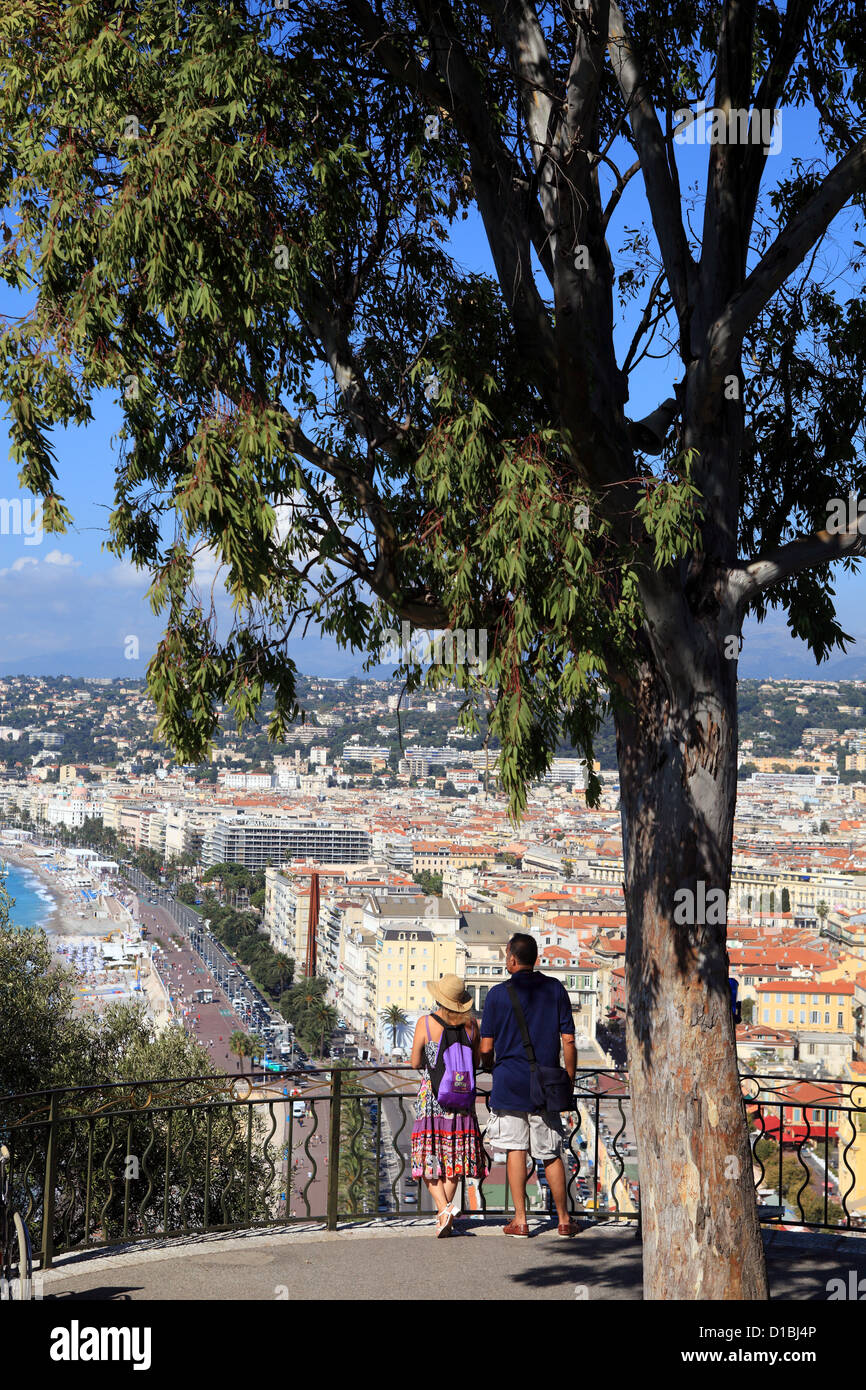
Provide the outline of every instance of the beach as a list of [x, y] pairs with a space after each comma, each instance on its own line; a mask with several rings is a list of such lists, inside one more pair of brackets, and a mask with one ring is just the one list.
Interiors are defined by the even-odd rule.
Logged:
[[[48, 867], [49, 863], [63, 861], [63, 850], [58, 848], [56, 861], [35, 855], [33, 845], [0, 843], [0, 857], [10, 870], [7, 882], [9, 896], [16, 901], [9, 915], [14, 926], [22, 930], [44, 928], [56, 959], [76, 973], [75, 1009], [82, 1014], [101, 1014], [108, 1004], [145, 999], [153, 1016], [161, 1016], [167, 1010], [156, 981], [151, 979], [152, 969], [148, 955], [143, 959], [140, 987], [136, 987], [137, 973], [130, 968], [119, 968], [117, 962], [105, 961], [103, 942], [132, 927], [132, 916], [119, 900], [106, 892], [100, 898], [95, 895], [84, 899], [81, 885], [73, 882], [80, 872], [59, 873]], [[87, 871], [82, 865], [81, 874], [86, 881]]]
[[[28, 843], [13, 843], [1, 842], [0, 847], [0, 859], [12, 868], [26, 871], [38, 884], [38, 897], [44, 901], [45, 912], [39, 921], [21, 922], [21, 926], [40, 926], [51, 936], [80, 936], [103, 935], [122, 924], [127, 914], [115, 899], [105, 899], [110, 917], [96, 918], [95, 907], [85, 907], [78, 892], [64, 882], [63, 877], [48, 870], [45, 865], [34, 853], [34, 847]], [[15, 907], [10, 915], [15, 922]], [[15, 897], [14, 892], [10, 886], [10, 896]]]

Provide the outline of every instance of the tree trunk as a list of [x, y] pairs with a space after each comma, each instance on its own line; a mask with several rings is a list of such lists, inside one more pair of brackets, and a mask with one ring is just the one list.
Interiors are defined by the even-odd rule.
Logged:
[[668, 627], [667, 647], [679, 623], [687, 623], [671, 649], [678, 676], [660, 668], [657, 626], [651, 619], [641, 666], [629, 689], [633, 708], [616, 714], [628, 928], [626, 958], [628, 1058], [639, 1171], [644, 1257], [644, 1297], [656, 1300], [762, 1300], [768, 1297], [765, 1261], [757, 1211], [747, 1127], [738, 1076], [726, 957], [726, 928], [736, 790], [736, 660], [725, 659], [723, 637], [730, 618], [715, 611], [711, 623], [684, 608], [672, 617], [672, 603], [658, 625]]

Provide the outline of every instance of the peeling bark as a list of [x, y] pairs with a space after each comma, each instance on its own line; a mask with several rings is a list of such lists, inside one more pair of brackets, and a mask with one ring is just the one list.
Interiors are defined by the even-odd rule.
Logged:
[[767, 1299], [768, 1289], [744, 1108], [740, 1091], [726, 961], [726, 926], [695, 922], [679, 926], [674, 919], [675, 892], [689, 888], [699, 903], [698, 883], [729, 893], [736, 784], [736, 664], [720, 655], [720, 635], [705, 627], [702, 646], [689, 634], [692, 657], [701, 666], [691, 695], [677, 698], [648, 651], [631, 693], [633, 710], [616, 714], [628, 930], [626, 956], [628, 1057], [642, 1201], [645, 1297], [653, 1300]]

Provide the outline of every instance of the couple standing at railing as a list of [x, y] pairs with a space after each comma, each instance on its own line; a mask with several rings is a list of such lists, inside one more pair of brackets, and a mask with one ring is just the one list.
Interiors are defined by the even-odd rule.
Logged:
[[573, 1015], [565, 988], [559, 981], [535, 971], [537, 944], [533, 937], [519, 932], [507, 942], [505, 964], [510, 980], [489, 989], [479, 1027], [465, 983], [453, 974], [426, 984], [436, 1007], [417, 1021], [410, 1064], [425, 1072], [416, 1101], [412, 1140], [412, 1176], [423, 1179], [437, 1208], [436, 1236], [449, 1235], [455, 1221], [455, 1199], [462, 1178], [485, 1178], [488, 1166], [476, 1113], [476, 1073], [479, 1068], [493, 1072], [489, 1119], [484, 1133], [489, 1147], [507, 1154], [506, 1172], [514, 1203], [514, 1218], [503, 1228], [506, 1235], [525, 1239], [530, 1234], [526, 1219], [526, 1186], [535, 1158], [542, 1161], [557, 1213], [559, 1236], [570, 1237], [578, 1233], [568, 1214], [561, 1113], [572, 1109], [576, 1055]]

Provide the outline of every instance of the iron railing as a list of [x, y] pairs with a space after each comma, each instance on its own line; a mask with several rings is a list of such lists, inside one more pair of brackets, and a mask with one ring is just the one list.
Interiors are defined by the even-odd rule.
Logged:
[[[311, 1080], [308, 1073], [287, 1071], [279, 1080], [215, 1075], [50, 1090], [0, 1099], [0, 1137], [11, 1151], [11, 1189], [46, 1269], [57, 1253], [97, 1246], [319, 1220], [335, 1230], [339, 1223], [386, 1215], [413, 1215], [424, 1209], [423, 1185], [411, 1177], [411, 1131], [418, 1074], [408, 1066], [339, 1066]], [[866, 1227], [866, 1088], [863, 1084], [750, 1074], [742, 1077], [744, 1107], [754, 1142], [761, 1220], [771, 1223], [851, 1232]], [[606, 1069], [577, 1072], [574, 1111], [566, 1128], [567, 1189], [571, 1213], [587, 1221], [639, 1221], [639, 1185], [626, 1072]], [[462, 1180], [462, 1209], [481, 1218], [513, 1210], [502, 1156], [487, 1147], [490, 1170], [485, 1180]], [[531, 1210], [551, 1211], [550, 1194], [540, 1172], [531, 1196]], [[783, 1144], [771, 1161], [758, 1141], [780, 1136]], [[791, 1182], [790, 1160], [800, 1165], [803, 1183]], [[484, 1125], [488, 1093], [479, 1096], [479, 1121]]]

